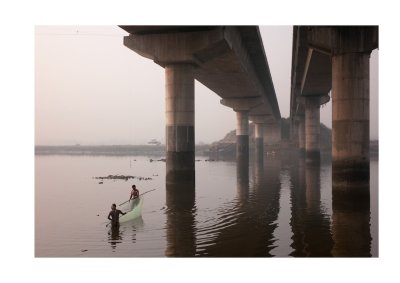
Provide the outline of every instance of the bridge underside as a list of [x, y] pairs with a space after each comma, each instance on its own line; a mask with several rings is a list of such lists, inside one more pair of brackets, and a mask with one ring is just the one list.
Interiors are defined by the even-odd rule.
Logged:
[[124, 41], [125, 45], [140, 54], [153, 60], [162, 67], [176, 63], [188, 63], [194, 65], [194, 78], [224, 99], [252, 99], [257, 98], [261, 100], [261, 106], [250, 109], [249, 116], [265, 115], [274, 121], [280, 119], [280, 113], [269, 68], [264, 51], [262, 41], [258, 27], [252, 26], [193, 26], [119, 26], [130, 34]]
[[321, 104], [327, 103], [329, 99], [328, 95], [332, 86], [332, 77], [331, 58], [330, 54], [325, 51], [321, 52], [321, 50], [311, 47], [308, 41], [308, 32], [307, 27], [294, 26], [293, 31], [292, 69], [292, 83], [290, 113], [292, 119], [297, 116], [305, 116], [305, 106], [304, 99], [308, 97], [317, 96], [321, 96]]

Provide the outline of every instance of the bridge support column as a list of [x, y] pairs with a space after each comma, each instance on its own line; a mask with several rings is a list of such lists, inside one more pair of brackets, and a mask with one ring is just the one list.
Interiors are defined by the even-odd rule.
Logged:
[[306, 116], [302, 115], [300, 116], [299, 117], [299, 125], [298, 129], [299, 147], [299, 153], [301, 157], [304, 157], [305, 155], [305, 117]]
[[332, 127], [333, 125], [332, 138], [333, 142], [332, 147], [333, 172], [337, 187], [340, 191], [340, 183], [346, 183], [351, 181], [364, 180], [369, 180], [369, 54], [359, 53], [350, 53], [333, 56], [332, 63], [333, 72], [332, 77], [332, 94], [333, 98], [332, 115]]
[[299, 131], [298, 129], [299, 127], [299, 123], [298, 118], [296, 119], [291, 121], [290, 128], [290, 138], [291, 144], [294, 148], [298, 148], [299, 145], [298, 144], [299, 139], [298, 135]]
[[265, 138], [264, 140], [265, 131], [264, 131], [266, 123], [268, 123], [272, 121], [272, 117], [268, 115], [251, 115], [249, 119], [254, 123], [255, 127], [255, 158], [256, 164], [261, 165], [258, 167], [262, 167], [262, 165], [264, 158], [264, 154]]
[[306, 158], [306, 162], [319, 163], [320, 159], [320, 100], [320, 96], [313, 97], [306, 97], [305, 102], [305, 144]]
[[221, 104], [231, 108], [236, 112], [237, 123], [236, 124], [236, 152], [237, 174], [237, 179], [238, 183], [244, 184], [248, 184], [249, 178], [249, 111], [258, 105], [262, 104], [262, 100], [256, 96], [251, 98], [238, 98], [222, 99], [220, 102]]
[[333, 186], [335, 194], [357, 195], [358, 200], [363, 196], [369, 200], [369, 139], [369, 65], [370, 53], [374, 49], [372, 32], [376, 32], [368, 27], [354, 27], [346, 29], [335, 28], [335, 41], [333, 44], [332, 71], [332, 97], [333, 101], [332, 110], [332, 144]]
[[242, 164], [243, 167], [248, 167], [249, 163], [249, 122], [248, 111], [236, 111], [237, 122], [236, 125], [236, 159], [239, 164]]
[[170, 64], [165, 67], [165, 77], [166, 81], [165, 85], [166, 93], [165, 101], [166, 107], [166, 184], [181, 183], [195, 184], [195, 152], [194, 109], [194, 84], [193, 65], [180, 63], [179, 64]]
[[255, 151], [256, 161], [259, 162], [263, 160], [264, 152], [264, 124], [262, 123], [255, 123]]

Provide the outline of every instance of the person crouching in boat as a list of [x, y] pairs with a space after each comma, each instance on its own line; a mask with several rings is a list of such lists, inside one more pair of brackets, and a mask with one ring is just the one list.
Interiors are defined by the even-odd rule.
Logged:
[[132, 189], [130, 197], [129, 201], [130, 200], [135, 199], [139, 197], [139, 191], [134, 184], [133, 186], [132, 184]]
[[119, 227], [119, 216], [120, 214], [124, 215], [127, 213], [125, 213], [120, 210], [116, 209], [116, 205], [114, 202], [111, 207], [111, 211], [109, 213], [108, 218], [111, 222], [111, 225], [112, 229], [118, 229]]

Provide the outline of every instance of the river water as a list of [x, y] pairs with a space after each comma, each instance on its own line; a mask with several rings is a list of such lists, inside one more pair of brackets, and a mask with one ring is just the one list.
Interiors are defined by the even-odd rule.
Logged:
[[[179, 194], [172, 190], [167, 190], [165, 183], [165, 162], [159, 161], [150, 162], [151, 157], [141, 156], [118, 157], [98, 156], [35, 155], [35, 257], [42, 257], [226, 257], [352, 257], [357, 256], [378, 257], [378, 161], [370, 161], [370, 203], [367, 209], [343, 210], [332, 206], [332, 170], [330, 161], [323, 161], [320, 166], [308, 166], [298, 159], [267, 158], [262, 164], [251, 162], [247, 182], [237, 177], [236, 163], [229, 161], [206, 161], [206, 157], [196, 157], [196, 187]], [[141, 217], [121, 225], [116, 234], [106, 227], [108, 214], [112, 203], [121, 204], [129, 198], [132, 184], [136, 184], [141, 193], [156, 189], [144, 195], [144, 203]], [[135, 179], [123, 180], [94, 178], [117, 174], [135, 176]]]

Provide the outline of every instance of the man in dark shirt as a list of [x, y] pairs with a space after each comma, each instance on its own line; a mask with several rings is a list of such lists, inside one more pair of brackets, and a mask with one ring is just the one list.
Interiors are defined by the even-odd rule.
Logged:
[[111, 209], [113, 209], [109, 212], [108, 219], [111, 221], [112, 229], [119, 228], [119, 216], [120, 214], [124, 215], [127, 213], [125, 213], [120, 210], [116, 209], [116, 204], [112, 204]]

